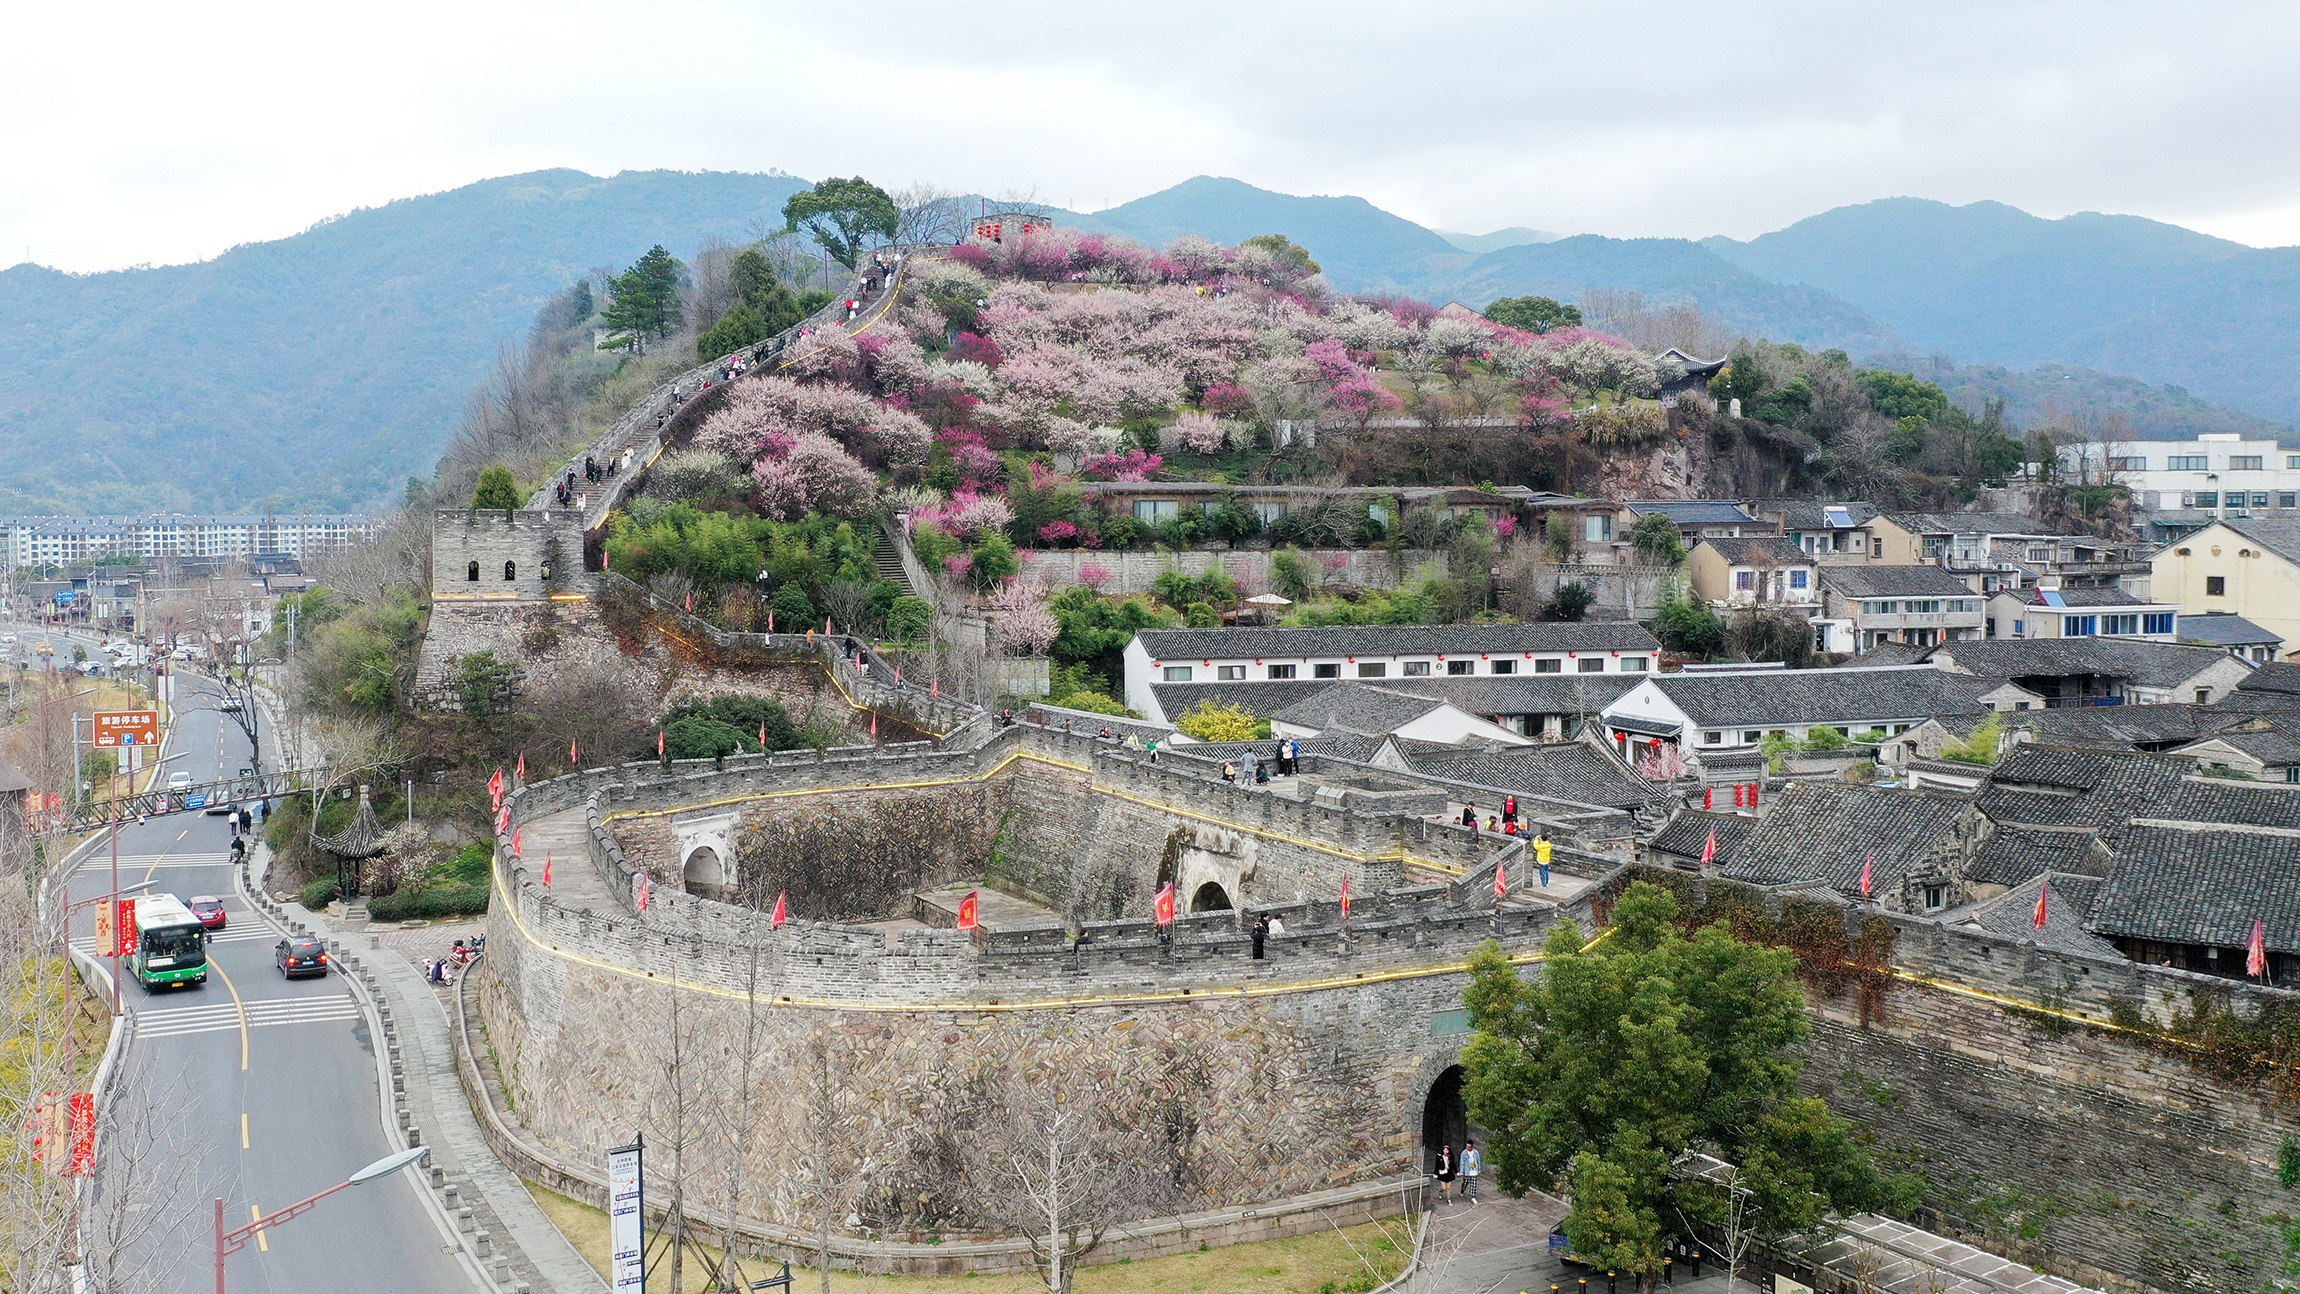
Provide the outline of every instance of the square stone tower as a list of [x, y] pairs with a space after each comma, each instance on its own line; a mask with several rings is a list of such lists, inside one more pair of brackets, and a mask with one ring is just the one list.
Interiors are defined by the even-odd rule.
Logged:
[[495, 603], [545, 601], [555, 594], [590, 592], [592, 582], [583, 569], [584, 534], [582, 513], [572, 510], [441, 509], [434, 513], [432, 592], [434, 603]]

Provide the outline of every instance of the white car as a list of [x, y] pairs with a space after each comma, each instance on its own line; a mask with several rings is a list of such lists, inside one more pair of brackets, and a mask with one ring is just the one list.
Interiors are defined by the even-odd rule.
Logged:
[[180, 770], [171, 774], [167, 782], [167, 789], [172, 792], [188, 788], [194, 784], [194, 776], [189, 772]]

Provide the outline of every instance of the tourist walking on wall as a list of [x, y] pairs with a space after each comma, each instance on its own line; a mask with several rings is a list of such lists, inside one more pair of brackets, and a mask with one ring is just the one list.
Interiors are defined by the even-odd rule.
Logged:
[[1252, 958], [1258, 960], [1265, 958], [1265, 943], [1270, 931], [1270, 917], [1266, 914], [1260, 915], [1251, 930]]
[[1151, 736], [1145, 743], [1150, 762], [1155, 765], [1158, 761], [1159, 741], [1156, 736]]

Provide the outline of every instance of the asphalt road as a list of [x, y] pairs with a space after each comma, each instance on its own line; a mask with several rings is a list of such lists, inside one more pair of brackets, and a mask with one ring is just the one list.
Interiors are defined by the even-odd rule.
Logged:
[[[131, 981], [124, 989], [124, 1008], [137, 1016], [135, 1037], [149, 1091], [178, 1137], [177, 1198], [167, 1212], [189, 1222], [165, 1241], [160, 1289], [195, 1294], [213, 1290], [213, 1198], [223, 1197], [227, 1230], [344, 1181], [351, 1172], [397, 1149], [382, 1127], [375, 1043], [357, 1001], [339, 977], [287, 981], [273, 965], [273, 948], [281, 934], [236, 895], [228, 856], [230, 833], [225, 818], [192, 810], [125, 825], [119, 833], [120, 885], [156, 881], [151, 893], [223, 896], [228, 907], [227, 927], [210, 933], [210, 973], [205, 985], [150, 994]], [[286, 1294], [424, 1294], [480, 1289], [435, 1221], [411, 1172], [405, 1172], [334, 1195], [226, 1261], [228, 1290]], [[233, 774], [248, 763], [248, 742], [238, 726], [200, 700], [214, 685], [189, 670], [178, 675], [177, 718], [162, 752], [201, 782]], [[100, 844], [73, 877], [72, 893], [87, 896], [110, 891], [111, 851]], [[73, 933], [83, 950], [93, 942], [90, 916], [81, 913]], [[266, 732], [265, 765], [278, 766]]]

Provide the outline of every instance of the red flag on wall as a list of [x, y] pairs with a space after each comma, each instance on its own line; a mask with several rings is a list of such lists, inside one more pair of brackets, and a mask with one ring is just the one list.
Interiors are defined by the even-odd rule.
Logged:
[[2247, 975], [2256, 978], [2265, 978], [2267, 968], [2263, 921], [2257, 918], [2248, 944], [2247, 967]]
[[510, 830], [510, 822], [507, 808], [498, 808], [497, 815], [497, 834], [500, 835]]
[[635, 906], [638, 911], [645, 911], [649, 903], [651, 887], [649, 874], [643, 870], [637, 873], [635, 880]]
[[494, 808], [500, 809], [504, 798], [504, 780], [503, 771], [498, 767], [487, 784]]
[[665, 731], [659, 728], [658, 733], [658, 756], [661, 757], [667, 753]]
[[963, 930], [975, 929], [978, 925], [979, 891], [970, 891], [960, 902], [957, 913], [957, 928]]
[[524, 754], [522, 750], [518, 755], [515, 771], [515, 779], [523, 786], [525, 774]]
[[1704, 867], [1713, 864], [1716, 854], [1716, 842], [1715, 829], [1711, 828], [1707, 836], [1700, 860], [1700, 864]]
[[551, 855], [547, 854], [542, 874], [542, 882], [547, 889], [552, 886], [553, 866], [553, 860]]
[[512, 851], [515, 858], [523, 858], [523, 829], [513, 832]]
[[1175, 920], [1176, 901], [1173, 882], [1169, 881], [1161, 888], [1156, 897], [1154, 907], [1155, 921], [1161, 925], [1171, 925]]
[[1506, 896], [1508, 889], [1506, 870], [1506, 865], [1497, 861], [1494, 891], [1497, 898]]
[[771, 928], [779, 929], [788, 921], [787, 904], [787, 890], [779, 893], [771, 915]]
[[1340, 890], [1340, 914], [1345, 919], [1349, 916], [1351, 905], [1351, 885], [1349, 876], [1345, 874], [1342, 879]]
[[2036, 929], [2042, 929], [2046, 926], [2048, 907], [2049, 883], [2040, 886], [2039, 896], [2034, 910], [2033, 923]]
[[1864, 866], [1861, 879], [1861, 891], [1864, 901], [1871, 896], [1873, 881], [1873, 851], [1869, 851], [1865, 857]]
[[576, 741], [571, 737], [569, 758], [571, 768], [578, 766], [578, 753]]
[[763, 752], [767, 747], [767, 735], [766, 726], [763, 721], [760, 726], [758, 739]]

